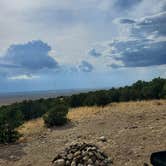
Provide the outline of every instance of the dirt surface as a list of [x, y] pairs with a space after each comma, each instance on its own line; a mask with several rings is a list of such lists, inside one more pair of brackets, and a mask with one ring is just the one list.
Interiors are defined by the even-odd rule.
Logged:
[[[40, 119], [26, 123], [19, 129], [24, 135], [24, 137], [20, 139], [19, 143], [12, 145], [0, 145], [0, 166], [50, 166], [53, 158], [66, 147], [67, 147], [74, 142], [84, 142], [96, 144], [112, 158], [115, 166], [143, 166], [144, 162], [149, 163], [150, 154], [155, 151], [166, 150], [166, 100], [154, 101], [131, 102], [125, 103], [114, 103], [103, 108], [99, 107], [83, 107], [71, 110], [68, 116], [71, 120], [69, 124], [63, 127], [57, 128], [51, 130], [43, 127], [43, 121]], [[99, 138], [104, 135], [107, 141], [103, 143]]]

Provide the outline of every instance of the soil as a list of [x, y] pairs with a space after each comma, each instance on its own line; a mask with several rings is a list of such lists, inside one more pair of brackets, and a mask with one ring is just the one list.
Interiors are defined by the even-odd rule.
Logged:
[[[19, 129], [24, 135], [18, 143], [10, 145], [0, 145], [0, 166], [49, 166], [56, 155], [67, 147], [72, 143], [83, 142], [95, 144], [109, 156], [113, 161], [113, 166], [143, 166], [145, 162], [150, 165], [149, 161], [151, 153], [157, 151], [166, 150], [166, 100], [155, 100], [153, 101], [132, 102], [120, 103], [114, 103], [103, 108], [101, 107], [83, 107], [70, 110], [68, 117], [70, 118], [70, 122], [66, 126], [52, 129], [45, 128], [41, 119], [27, 123]], [[101, 136], [105, 137], [106, 141], [100, 141]]]

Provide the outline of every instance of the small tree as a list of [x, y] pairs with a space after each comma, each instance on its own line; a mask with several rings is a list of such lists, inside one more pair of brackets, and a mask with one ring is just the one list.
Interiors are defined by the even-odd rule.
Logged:
[[21, 125], [23, 121], [22, 122], [23, 117], [20, 111], [15, 108], [11, 107], [2, 107], [0, 111], [0, 143], [7, 143], [14, 142], [18, 139], [20, 135], [17, 131], [16, 128]]
[[48, 127], [59, 126], [64, 125], [67, 121], [67, 119], [68, 107], [64, 105], [58, 105], [54, 107], [49, 110], [43, 117], [45, 124]]
[[96, 102], [97, 106], [104, 106], [110, 103], [111, 101], [109, 95], [108, 96], [107, 92], [103, 91], [98, 91], [100, 92], [96, 93], [97, 100], [97, 104]]

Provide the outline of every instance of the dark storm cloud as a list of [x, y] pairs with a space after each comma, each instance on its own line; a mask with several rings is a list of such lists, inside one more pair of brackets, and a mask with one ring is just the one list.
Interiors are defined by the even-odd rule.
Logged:
[[133, 24], [133, 26], [131, 30], [132, 35], [141, 36], [146, 36], [151, 34], [163, 36], [163, 35], [166, 36], [166, 12], [163, 12], [159, 13], [155, 15], [150, 16], [142, 18], [142, 19], [135, 21], [136, 20], [126, 19], [121, 19], [120, 18], [119, 23], [124, 24]]
[[48, 54], [51, 49], [51, 47], [47, 44], [39, 40], [40, 41], [34, 41], [23, 44], [11, 45], [7, 51], [4, 57], [0, 59], [1, 62], [0, 67], [13, 68], [21, 68], [27, 70], [34, 70], [32, 71], [39, 70], [45, 68], [49, 68], [47, 69], [53, 68], [57, 68], [58, 66], [57, 62], [51, 57]]
[[89, 52], [89, 55], [96, 57], [98, 57], [102, 55], [101, 53], [96, 50], [97, 49], [92, 48]]
[[114, 4], [115, 7], [119, 9], [124, 10], [131, 8], [135, 6], [141, 2], [143, 1], [141, 0], [116, 0]]
[[[111, 56], [115, 59], [115, 60], [120, 61], [124, 64], [124, 67], [142, 67], [156, 65], [161, 65], [166, 64], [166, 41], [155, 42], [146, 40], [134, 40], [132, 41], [127, 41], [129, 42], [123, 41], [125, 42], [121, 41], [117, 42], [111, 45], [115, 50], [115, 54]], [[117, 69], [118, 65], [116, 64], [117, 65], [112, 65], [112, 67], [116, 66]]]
[[131, 24], [136, 23], [134, 20], [130, 19], [121, 19], [120, 18], [119, 23], [124, 24]]
[[146, 35], [147, 35], [151, 33], [155, 33], [155, 35], [166, 36], [166, 12], [160, 12], [162, 13], [158, 13], [158, 14], [147, 17], [144, 18], [137, 22], [135, 26], [133, 27], [132, 32], [133, 34]]
[[19, 68], [21, 67], [16, 65], [10, 64], [8, 64], [0, 63], [0, 67], [3, 68]]
[[93, 70], [93, 66], [88, 62], [86, 61], [82, 61], [80, 65], [79, 64], [79, 69], [84, 72], [91, 72]]

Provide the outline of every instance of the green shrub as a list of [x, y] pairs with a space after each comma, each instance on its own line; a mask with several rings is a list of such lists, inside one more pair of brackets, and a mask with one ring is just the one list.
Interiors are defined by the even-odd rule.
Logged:
[[68, 107], [64, 105], [59, 105], [55, 106], [48, 111], [43, 117], [45, 124], [48, 127], [59, 126], [64, 125], [67, 121], [67, 119]]
[[97, 104], [97, 96], [94, 94], [91, 94], [87, 95], [87, 96], [84, 101], [83, 104], [85, 106], [93, 106]]
[[110, 103], [110, 99], [106, 91], [98, 91], [100, 92], [96, 93], [97, 101], [96, 100], [97, 104], [96, 102], [97, 106], [104, 106]]
[[22, 124], [23, 123], [22, 118], [23, 120], [23, 117], [20, 111], [15, 108], [11, 107], [3, 107], [2, 109], [1, 107], [0, 116], [0, 143], [7, 143], [14, 142], [18, 139], [20, 135], [16, 130], [16, 128]]

